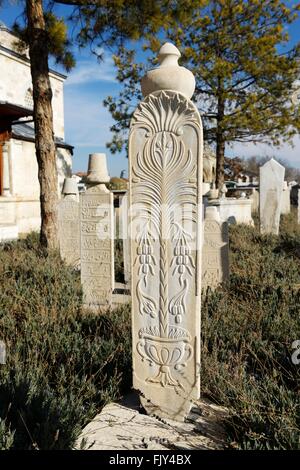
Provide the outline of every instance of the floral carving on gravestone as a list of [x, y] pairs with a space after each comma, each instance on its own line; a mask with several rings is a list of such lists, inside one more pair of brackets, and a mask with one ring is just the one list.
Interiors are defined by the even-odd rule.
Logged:
[[[196, 279], [199, 262], [197, 247], [199, 231], [198, 226], [199, 180], [199, 156], [201, 152], [201, 125], [198, 113], [193, 104], [179, 93], [171, 91], [160, 91], [151, 94], [139, 105], [133, 116], [129, 143], [131, 158], [130, 197], [133, 214], [131, 218], [133, 285], [137, 297], [133, 299], [134, 333], [138, 358], [134, 351], [134, 367], [140, 371], [135, 373], [135, 384], [153, 404], [154, 399], [148, 385], [158, 386], [176, 396], [179, 390], [183, 392], [175, 413], [182, 416], [191, 405], [186, 402], [188, 397], [196, 396], [199, 392], [199, 377], [196, 371], [199, 360], [199, 336], [196, 310], [200, 307], [196, 299], [198, 293]], [[157, 399], [158, 414], [167, 415], [167, 395], [162, 394], [161, 399]], [[142, 371], [142, 363], [148, 364]]]

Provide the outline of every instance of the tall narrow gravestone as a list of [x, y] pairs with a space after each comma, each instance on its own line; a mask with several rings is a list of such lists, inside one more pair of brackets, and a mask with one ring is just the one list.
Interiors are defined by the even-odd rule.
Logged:
[[113, 195], [106, 187], [104, 183], [109, 181], [106, 165], [106, 158], [105, 154], [91, 154], [89, 161], [89, 169], [87, 178], [88, 186], [86, 192], [81, 194], [80, 206], [81, 220], [81, 280], [85, 305], [92, 307], [112, 305], [112, 293], [114, 286], [114, 254], [113, 250], [114, 246], [113, 225]]
[[60, 252], [62, 259], [64, 259], [67, 264], [76, 268], [79, 268], [80, 264], [80, 220], [79, 213], [78, 188], [75, 179], [71, 178], [65, 178], [63, 189], [63, 198], [59, 201], [58, 210], [59, 240]]
[[281, 208], [281, 200], [284, 180], [285, 168], [272, 158], [262, 166], [260, 168], [260, 190], [259, 194], [260, 198], [259, 200], [260, 204], [260, 231], [264, 234], [279, 234], [279, 228]]
[[219, 214], [216, 207], [211, 206], [206, 208], [206, 212], [204, 221], [203, 236], [202, 261], [202, 288], [205, 289], [208, 287], [215, 288], [221, 283], [227, 281], [229, 278], [229, 249], [228, 226], [227, 222], [221, 222]]
[[201, 193], [202, 171], [202, 128], [199, 114], [195, 106], [190, 100], [195, 88], [195, 81], [192, 73], [177, 64], [180, 54], [176, 47], [167, 42], [159, 51], [160, 67], [149, 72], [142, 81], [142, 91], [145, 98], [138, 106], [131, 121], [129, 143], [130, 173], [130, 217], [133, 335], [133, 387], [140, 392], [141, 402], [148, 413], [183, 421], [189, 412], [192, 402], [200, 397], [200, 325], [202, 197]]

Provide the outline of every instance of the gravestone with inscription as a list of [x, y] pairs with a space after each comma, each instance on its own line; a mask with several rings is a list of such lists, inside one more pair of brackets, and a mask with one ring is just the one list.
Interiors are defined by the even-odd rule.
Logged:
[[273, 158], [260, 167], [260, 183], [259, 202], [260, 206], [259, 210], [260, 214], [260, 230], [262, 234], [274, 234], [278, 235], [279, 231], [280, 216], [281, 210], [281, 202], [283, 187], [285, 168]]
[[187, 416], [194, 400], [200, 397], [200, 305], [201, 286], [202, 164], [202, 146], [203, 142], [201, 121], [197, 108], [190, 100], [195, 88], [195, 80], [192, 73], [177, 63], [180, 53], [174, 45], [167, 43], [159, 51], [160, 66], [149, 72], [142, 80], [142, 92], [145, 98], [138, 106], [131, 121], [129, 141], [130, 183], [129, 197], [130, 215], [132, 307], [133, 323], [133, 387], [140, 392], [141, 402], [148, 413], [181, 421]]
[[75, 178], [65, 178], [63, 189], [63, 198], [59, 201], [58, 208], [58, 226], [60, 254], [67, 264], [76, 268], [80, 268], [80, 220], [79, 213], [78, 190], [77, 184]]
[[227, 222], [221, 222], [220, 216], [216, 207], [211, 206], [206, 208], [203, 231], [202, 264], [202, 288], [206, 290], [208, 286], [213, 289], [223, 282], [227, 281], [229, 278], [229, 249], [228, 226]]
[[91, 154], [89, 161], [89, 169], [87, 179], [88, 186], [86, 191], [81, 194], [80, 201], [81, 233], [81, 281], [83, 290], [84, 304], [91, 307], [104, 306], [109, 306], [112, 302], [112, 294], [114, 287], [114, 265], [113, 202], [113, 195], [106, 187], [104, 183], [109, 181], [106, 164], [106, 158], [105, 154]]

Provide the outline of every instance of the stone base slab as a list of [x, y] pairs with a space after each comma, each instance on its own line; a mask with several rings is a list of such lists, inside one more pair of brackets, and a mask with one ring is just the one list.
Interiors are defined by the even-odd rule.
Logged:
[[115, 288], [112, 295], [112, 305], [106, 305], [108, 306], [103, 305], [83, 304], [84, 311], [85, 310], [89, 311], [91, 310], [97, 313], [103, 313], [105, 312], [112, 307], [112, 308], [116, 308], [120, 306], [131, 302], [131, 297], [130, 292], [126, 284], [115, 282]]
[[226, 409], [216, 405], [205, 399], [199, 400], [184, 423], [180, 423], [176, 421], [158, 419], [154, 417], [142, 414], [137, 394], [131, 394], [121, 403], [111, 403], [105, 406], [101, 412], [84, 428], [75, 445], [75, 449], [94, 450], [193, 450], [223, 450], [226, 446], [226, 436], [224, 428], [224, 421], [228, 413]]
[[208, 202], [208, 206], [216, 206], [222, 221], [226, 221], [230, 224], [245, 224], [253, 226], [254, 224], [252, 217], [251, 212], [252, 203], [250, 199], [245, 199], [226, 198], [222, 199], [213, 199]]

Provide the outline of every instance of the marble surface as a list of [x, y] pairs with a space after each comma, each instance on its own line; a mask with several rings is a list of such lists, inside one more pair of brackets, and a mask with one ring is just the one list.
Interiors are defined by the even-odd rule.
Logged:
[[[202, 183], [202, 153], [203, 141], [201, 120], [197, 109], [181, 88], [181, 68], [177, 66], [176, 48], [168, 46], [159, 54], [163, 55], [160, 68], [154, 72], [164, 79], [163, 91], [159, 91], [160, 81], [155, 81], [155, 86], [135, 110], [131, 123], [129, 141], [130, 187], [129, 192], [131, 255], [131, 282], [133, 326], [133, 387], [139, 391], [142, 405], [149, 414], [181, 421], [187, 416], [194, 400], [200, 397], [200, 323], [202, 203], [201, 187]], [[172, 66], [172, 74], [167, 70]], [[149, 83], [149, 74], [145, 83]]]
[[224, 408], [216, 405], [208, 400], [203, 399], [195, 403], [186, 421], [182, 423], [168, 419], [163, 420], [143, 414], [136, 399], [129, 396], [121, 403], [111, 403], [105, 406], [101, 412], [84, 428], [76, 442], [75, 449], [94, 450], [194, 450], [222, 450], [226, 445], [226, 435], [224, 427], [224, 421], [228, 415], [228, 411]]
[[264, 234], [273, 234], [278, 235], [279, 231], [280, 216], [281, 210], [281, 202], [283, 190], [285, 168], [273, 158], [260, 167], [260, 231]]

